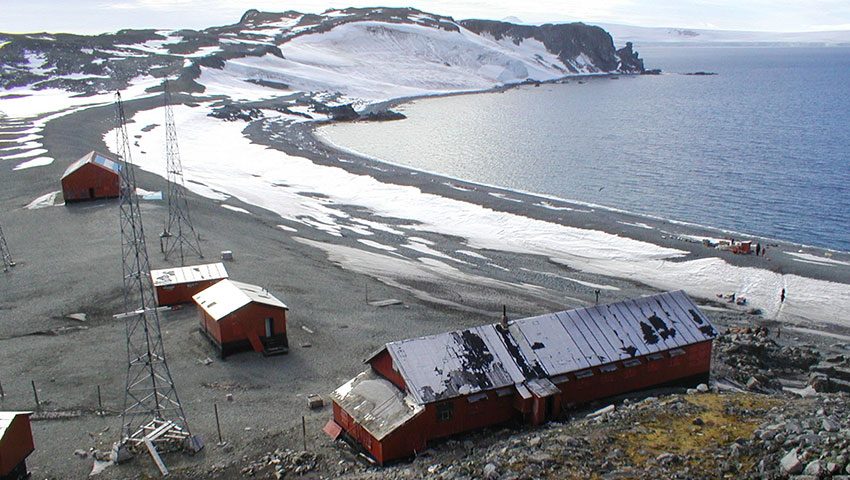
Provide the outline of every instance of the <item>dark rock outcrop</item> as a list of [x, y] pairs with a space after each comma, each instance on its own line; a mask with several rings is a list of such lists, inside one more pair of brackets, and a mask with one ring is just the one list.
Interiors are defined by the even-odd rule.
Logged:
[[620, 60], [620, 65], [619, 70], [624, 71], [641, 73], [645, 73], [645, 70], [643, 60], [638, 57], [638, 52], [634, 51], [632, 42], [627, 42], [624, 47], [616, 51], [616, 55]]
[[388, 110], [376, 112], [370, 112], [361, 116], [359, 119], [369, 121], [386, 121], [399, 120], [407, 118], [403, 113]]
[[534, 39], [543, 43], [549, 52], [556, 54], [572, 73], [578, 73], [575, 63], [576, 58], [583, 54], [592, 62], [597, 71], [631, 73], [642, 73], [644, 69], [643, 63], [632, 50], [631, 44], [616, 52], [611, 35], [598, 26], [587, 25], [583, 23], [531, 25], [518, 25], [505, 22], [485, 20], [463, 20], [458, 23], [477, 34], [488, 33], [498, 40], [507, 38], [518, 44], [524, 39]]
[[209, 116], [229, 121], [241, 120], [250, 122], [251, 121], [264, 116], [261, 110], [256, 108], [243, 108], [233, 105], [227, 105], [214, 109], [209, 115]]

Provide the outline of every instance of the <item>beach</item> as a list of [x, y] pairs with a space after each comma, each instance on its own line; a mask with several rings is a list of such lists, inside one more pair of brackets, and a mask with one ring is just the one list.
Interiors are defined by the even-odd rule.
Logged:
[[[359, 157], [329, 145], [314, 135], [315, 124], [280, 115], [252, 123], [209, 118], [202, 98], [183, 97], [175, 112], [191, 216], [205, 256], [193, 263], [216, 262], [221, 251], [231, 250], [235, 260], [226, 263], [230, 278], [263, 286], [288, 305], [289, 354], [270, 358], [246, 351], [221, 362], [199, 330], [193, 306], [162, 313], [161, 322], [169, 364], [191, 428], [206, 440], [208, 447], [194, 457], [167, 456], [170, 470], [207, 471], [220, 464], [224, 472], [242, 457], [271, 449], [308, 447], [329, 456], [340, 454], [320, 429], [331, 416], [330, 408], [308, 410], [305, 396], [316, 393], [324, 396], [364, 369], [363, 360], [387, 342], [498, 321], [503, 305], [512, 319], [594, 304], [620, 300], [667, 290], [686, 289], [719, 327], [777, 325], [789, 333], [783, 341], [821, 344], [850, 343], [850, 254], [759, 238], [751, 239], [769, 247], [766, 256], [738, 255], [706, 246], [702, 239], [739, 238], [735, 233], [466, 182]], [[43, 125], [41, 144], [55, 162], [13, 171], [18, 162], [1, 160], [0, 222], [17, 265], [0, 278], [3, 410], [34, 410], [33, 384], [42, 404], [33, 424], [37, 449], [28, 462], [35, 477], [79, 478], [90, 472], [92, 460], [74, 455], [75, 450], [107, 449], [118, 437], [126, 371], [124, 325], [112, 316], [122, 312], [120, 241], [117, 200], [37, 207], [32, 200], [59, 190], [59, 179], [67, 165], [91, 150], [114, 151], [114, 107], [110, 103], [54, 118]], [[126, 101], [138, 187], [147, 191], [165, 190], [161, 98], [151, 96]], [[141, 201], [151, 268], [165, 268], [157, 237], [168, 215], [165, 201]], [[127, 478], [156, 471], [149, 457], [110, 469], [110, 476]], [[219, 406], [224, 444], [219, 447], [213, 405]], [[370, 302], [397, 299], [401, 303], [381, 308]], [[748, 300], [740, 306], [726, 300], [733, 293]], [[101, 386], [104, 415], [98, 413], [97, 386]], [[73, 313], [86, 313], [85, 322], [68, 318]]]

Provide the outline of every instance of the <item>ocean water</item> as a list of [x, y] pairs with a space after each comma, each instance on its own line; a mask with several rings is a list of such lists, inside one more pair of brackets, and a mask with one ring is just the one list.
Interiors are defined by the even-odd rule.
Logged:
[[[395, 122], [338, 124], [321, 130], [332, 143], [383, 160], [467, 180], [603, 205], [656, 216], [850, 252], [850, 75], [850, 48], [770, 47], [656, 47], [639, 49], [649, 68], [663, 68], [664, 75], [592, 79], [514, 89], [503, 92], [423, 99], [399, 107], [409, 118]], [[717, 72], [709, 76], [683, 75], [695, 71]]]

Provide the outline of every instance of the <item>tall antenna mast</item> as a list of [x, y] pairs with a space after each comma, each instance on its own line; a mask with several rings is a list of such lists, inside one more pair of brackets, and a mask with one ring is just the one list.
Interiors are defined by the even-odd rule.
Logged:
[[164, 475], [168, 472], [158, 455], [157, 447], [169, 450], [181, 449], [195, 451], [203, 447], [200, 440], [192, 436], [167, 365], [151, 278], [133, 165], [131, 157], [123, 105], [120, 94], [116, 92], [117, 140], [120, 160], [120, 222], [122, 245], [123, 288], [125, 313], [117, 316], [125, 318], [128, 364], [121, 436], [116, 458], [121, 461], [123, 452], [146, 446]]
[[3, 232], [1, 225], [0, 227], [0, 256], [2, 256], [3, 264], [3, 271], [5, 272], [9, 270], [9, 268], [14, 267], [16, 264], [12, 259], [11, 255], [9, 251], [5, 236]]
[[166, 122], [165, 126], [166, 136], [167, 188], [169, 218], [160, 238], [161, 251], [165, 254], [166, 261], [175, 252], [179, 253], [181, 267], [184, 263], [184, 247], [203, 258], [198, 238], [195, 232], [189, 216], [188, 205], [185, 196], [185, 187], [182, 166], [179, 153], [176, 129], [167, 79], [164, 84], [164, 97]]

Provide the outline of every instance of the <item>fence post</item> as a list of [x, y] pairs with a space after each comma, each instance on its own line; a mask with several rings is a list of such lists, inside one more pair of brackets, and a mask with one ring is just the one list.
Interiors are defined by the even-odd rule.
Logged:
[[40, 411], [40, 404], [38, 396], [36, 387], [34, 381], [35, 380], [31, 380], [31, 383], [35, 401], [36, 407], [36, 411]]

